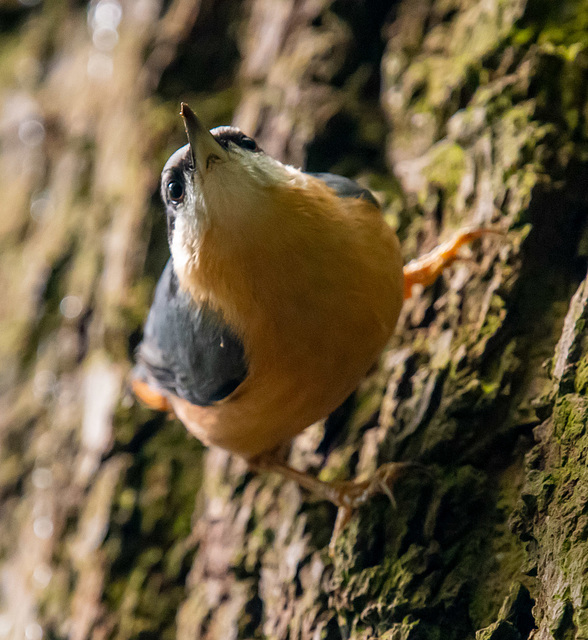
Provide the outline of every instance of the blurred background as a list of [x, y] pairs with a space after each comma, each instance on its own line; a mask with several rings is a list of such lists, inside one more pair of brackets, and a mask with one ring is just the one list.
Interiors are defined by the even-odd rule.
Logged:
[[[460, 639], [587, 638], [586, 507], [570, 498], [571, 486], [588, 492], [585, 470], [584, 341], [586, 259], [588, 4], [585, 0], [62, 0], [0, 0], [0, 639], [315, 638]], [[494, 225], [509, 236], [484, 239], [433, 288], [407, 303], [391, 347], [350, 406], [328, 425], [317, 425], [297, 438], [290, 460], [329, 479], [367, 473], [388, 460], [420, 460], [436, 471], [438, 482], [415, 478], [399, 489], [397, 510], [379, 498], [353, 519], [334, 565], [325, 554], [336, 512], [329, 504], [308, 502], [298, 488], [275, 477], [253, 478], [242, 462], [219, 451], [205, 452], [180, 424], [136, 405], [125, 382], [157, 279], [168, 256], [165, 220], [158, 193], [160, 171], [169, 155], [186, 142], [178, 106], [185, 100], [210, 127], [233, 122], [283, 162], [353, 177], [374, 191], [390, 224], [398, 230], [407, 260], [425, 252], [463, 225]]]

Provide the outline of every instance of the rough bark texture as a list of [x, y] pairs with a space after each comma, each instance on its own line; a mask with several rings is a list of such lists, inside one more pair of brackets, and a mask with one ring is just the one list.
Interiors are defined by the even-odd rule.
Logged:
[[[535, 640], [588, 638], [588, 434], [587, 254], [588, 160], [587, 134], [588, 2], [536, 0], [154, 0], [78, 3], [0, 1], [0, 283], [4, 303], [0, 309], [0, 637], [95, 639], [300, 638]], [[167, 256], [165, 225], [157, 198], [157, 180], [164, 161], [184, 140], [177, 112], [180, 99], [188, 101], [211, 126], [233, 120], [273, 155], [316, 171], [329, 170], [359, 178], [380, 196], [388, 219], [398, 228], [407, 260], [426, 251], [463, 224], [493, 224], [508, 235], [486, 238], [472, 249], [472, 261], [455, 264], [431, 290], [419, 292], [405, 305], [397, 333], [378, 367], [334, 420], [310, 428], [292, 444], [291, 462], [329, 479], [368, 474], [386, 460], [419, 460], [432, 474], [407, 476], [396, 487], [396, 508], [381, 496], [354, 515], [331, 562], [326, 551], [336, 511], [275, 476], [254, 477], [241, 461], [217, 450], [205, 451], [178, 425], [135, 405], [124, 384], [154, 285]]]

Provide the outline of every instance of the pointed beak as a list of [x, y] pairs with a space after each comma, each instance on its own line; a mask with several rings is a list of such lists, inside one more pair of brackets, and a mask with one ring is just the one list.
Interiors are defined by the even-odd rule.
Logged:
[[190, 146], [193, 166], [202, 177], [214, 163], [227, 159], [227, 152], [216, 140], [186, 103], [181, 103], [181, 109], [180, 114], [184, 121], [185, 128]]

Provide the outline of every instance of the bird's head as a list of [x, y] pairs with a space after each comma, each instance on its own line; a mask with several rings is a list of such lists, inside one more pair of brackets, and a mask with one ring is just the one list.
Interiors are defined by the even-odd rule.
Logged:
[[255, 231], [252, 227], [262, 225], [264, 216], [273, 215], [272, 197], [279, 191], [287, 190], [306, 181], [302, 171], [285, 165], [265, 154], [253, 139], [233, 126], [223, 126], [209, 131], [187, 105], [183, 103], [181, 111], [189, 143], [178, 150], [169, 158], [162, 172], [161, 191], [167, 214], [169, 243], [175, 266], [182, 281], [182, 271], [189, 270], [197, 262], [202, 241], [208, 229], [225, 230], [233, 239]]

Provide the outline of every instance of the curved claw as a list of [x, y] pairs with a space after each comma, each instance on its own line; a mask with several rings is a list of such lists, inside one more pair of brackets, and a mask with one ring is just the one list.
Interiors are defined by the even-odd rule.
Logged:
[[333, 483], [333, 489], [337, 494], [332, 501], [339, 507], [335, 524], [329, 545], [329, 556], [334, 559], [337, 540], [350, 519], [354, 511], [378, 493], [383, 493], [389, 498], [393, 508], [397, 506], [392, 490], [395, 483], [406, 471], [413, 469], [430, 474], [430, 470], [422, 464], [414, 462], [394, 462], [381, 465], [368, 480], [360, 482], [356, 481]]
[[330, 484], [333, 494], [328, 498], [336, 505], [343, 508], [356, 509], [376, 494], [384, 492], [395, 506], [395, 500], [392, 493], [392, 488], [398, 478], [408, 470], [415, 469], [423, 471], [428, 471], [424, 465], [414, 462], [392, 462], [380, 466], [367, 481], [349, 481]]
[[353, 481], [325, 482], [311, 475], [292, 468], [269, 454], [265, 454], [254, 460], [249, 460], [249, 464], [252, 469], [258, 471], [271, 471], [279, 473], [290, 479], [294, 480], [303, 487], [314, 493], [317, 497], [330, 501], [339, 508], [333, 532], [329, 546], [329, 554], [331, 558], [335, 556], [335, 548], [338, 537], [350, 519], [354, 511], [365, 503], [375, 495], [381, 493], [387, 495], [394, 507], [396, 505], [392, 490], [395, 483], [406, 471], [415, 470], [430, 474], [430, 469], [418, 462], [394, 462], [381, 465], [370, 478], [364, 481], [351, 480]]

